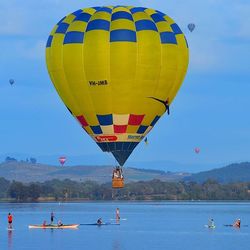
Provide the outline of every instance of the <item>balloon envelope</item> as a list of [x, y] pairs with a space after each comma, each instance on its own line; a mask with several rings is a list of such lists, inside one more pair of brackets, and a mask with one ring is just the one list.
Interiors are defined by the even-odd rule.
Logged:
[[15, 81], [13, 80], [15, 79], [9, 79], [9, 82], [12, 86], [13, 85]]
[[184, 35], [179, 27], [170, 17], [159, 11], [140, 7], [109, 6], [107, 7], [96, 7], [77, 10], [60, 20], [53, 29], [48, 39], [46, 47], [46, 62], [51, 79], [56, 89], [69, 111], [103, 151], [111, 152], [119, 163], [122, 166], [141, 140], [147, 135], [170, 105], [178, 91], [186, 74], [188, 63], [188, 45]]
[[196, 154], [200, 153], [200, 148], [197, 147], [194, 149], [195, 153], [198, 153]]
[[188, 29], [192, 32], [195, 28], [195, 24], [194, 23], [190, 23], [189, 25], [188, 23]]
[[59, 156], [59, 161], [61, 165], [65, 165], [64, 164], [66, 161], [66, 157], [65, 156], [61, 156], [60, 158]]

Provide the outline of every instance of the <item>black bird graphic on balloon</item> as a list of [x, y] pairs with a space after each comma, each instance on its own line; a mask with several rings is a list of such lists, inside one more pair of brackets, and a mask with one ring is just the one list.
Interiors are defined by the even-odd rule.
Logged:
[[166, 101], [158, 99], [159, 98], [152, 97], [148, 97], [155, 100], [163, 104], [165, 108], [165, 112], [166, 110], [169, 116], [170, 113], [169, 105], [169, 101], [168, 97]]

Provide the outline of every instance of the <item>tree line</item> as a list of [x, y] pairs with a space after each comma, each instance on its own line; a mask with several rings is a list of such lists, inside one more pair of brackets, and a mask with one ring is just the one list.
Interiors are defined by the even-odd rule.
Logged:
[[9, 181], [3, 178], [0, 178], [0, 199], [20, 202], [31, 201], [42, 201], [46, 200], [57, 201], [88, 200], [162, 200], [250, 200], [250, 182], [242, 183], [221, 184], [213, 180], [208, 180], [201, 184], [194, 182], [166, 182], [158, 180], [133, 182], [127, 183], [123, 189], [115, 190], [111, 188], [111, 183], [102, 184], [92, 181], [78, 182], [67, 179], [63, 180], [52, 180], [41, 183], [37, 182], [28, 184], [15, 181]]

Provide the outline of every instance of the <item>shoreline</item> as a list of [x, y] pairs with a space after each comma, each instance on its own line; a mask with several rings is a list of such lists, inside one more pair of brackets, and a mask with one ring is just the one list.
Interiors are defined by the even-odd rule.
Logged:
[[203, 204], [212, 203], [210, 204], [223, 203], [245, 203], [250, 204], [250, 200], [152, 200], [102, 200], [98, 200], [80, 199], [62, 200], [58, 200], [44, 199], [37, 201], [19, 201], [7, 199], [2, 199], [1, 198], [0, 203], [19, 204], [32, 204], [41, 203], [39, 204], [46, 203], [44, 204], [51, 203], [58, 203], [62, 204], [73, 203], [164, 203], [175, 204], [177, 203], [196, 204], [198, 203], [202, 205]]

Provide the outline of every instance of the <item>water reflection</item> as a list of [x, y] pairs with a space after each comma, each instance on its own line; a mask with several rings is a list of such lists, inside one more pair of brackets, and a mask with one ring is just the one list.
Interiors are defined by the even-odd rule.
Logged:
[[121, 241], [116, 239], [114, 239], [112, 247], [112, 250], [121, 250], [122, 249], [121, 246]]
[[13, 234], [12, 236], [13, 232], [12, 230], [8, 230], [8, 249], [12, 249], [12, 238]]

